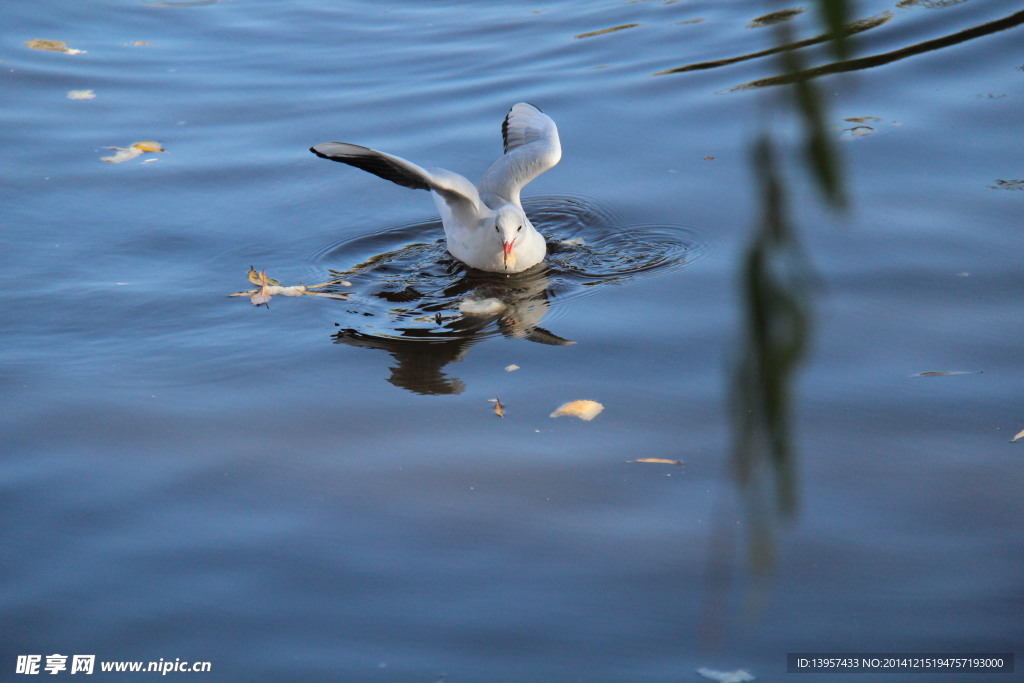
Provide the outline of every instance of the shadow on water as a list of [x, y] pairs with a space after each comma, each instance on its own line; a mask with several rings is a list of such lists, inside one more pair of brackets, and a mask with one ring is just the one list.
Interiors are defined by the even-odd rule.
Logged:
[[[742, 307], [742, 328], [730, 385], [732, 436], [731, 478], [738, 497], [753, 588], [746, 602], [754, 613], [767, 597], [767, 582], [776, 567], [779, 527], [797, 517], [799, 506], [798, 449], [792, 434], [793, 390], [800, 364], [812, 342], [812, 267], [801, 250], [798, 232], [790, 219], [782, 159], [772, 133], [781, 127], [765, 120], [751, 150], [752, 172], [758, 181], [761, 200], [760, 215], [738, 267]], [[803, 163], [826, 204], [836, 211], [845, 210], [847, 202], [841, 163], [828, 128], [824, 102], [812, 80], [830, 74], [866, 69], [1009, 29], [1024, 23], [1024, 12], [882, 54], [850, 59], [849, 38], [889, 21], [889, 13], [852, 23], [846, 19], [849, 8], [845, 0], [820, 0], [817, 4], [825, 33], [808, 40], [795, 40], [787, 17], [773, 24], [776, 46], [757, 53], [663, 71], [659, 75], [712, 68], [767, 55], [777, 55], [781, 75], [748, 83], [738, 88], [781, 86], [763, 109], [775, 118], [788, 108], [800, 121], [803, 138]], [[723, 500], [719, 500], [712, 532], [701, 633], [705, 646], [718, 648], [723, 641], [735, 575], [736, 521]], [[805, 68], [799, 48], [827, 42], [837, 61], [815, 68]]]
[[[737, 359], [733, 367], [730, 395], [733, 437], [731, 473], [744, 521], [749, 569], [756, 582], [747, 607], [756, 607], [766, 599], [766, 581], [776, 566], [778, 529], [781, 524], [794, 519], [798, 512], [798, 459], [790, 419], [797, 371], [812, 339], [811, 268], [800, 247], [799, 236], [789, 217], [786, 184], [772, 132], [776, 128], [765, 123], [751, 150], [752, 173], [758, 181], [761, 201], [760, 215], [738, 267], [743, 317]], [[802, 122], [804, 162], [826, 202], [838, 211], [846, 206], [841, 166], [825, 124], [827, 118], [822, 101], [809, 78], [804, 78], [800, 55], [794, 49], [776, 49], [783, 70], [793, 76], [792, 87], [780, 93], [786, 98], [766, 104], [765, 111], [777, 115], [780, 108], [791, 107]], [[722, 507], [715, 518], [708, 570], [708, 590], [702, 634], [708, 645], [717, 646], [723, 637], [730, 587], [727, 577], [732, 576], [734, 525]], [[775, 25], [776, 42], [782, 47], [794, 45], [792, 29], [783, 22]], [[834, 52], [846, 55], [845, 39], [850, 33], [833, 30]], [[844, 25], [845, 8], [823, 8], [823, 16]]]
[[[447, 276], [436, 279], [453, 281], [439, 292], [420, 291], [415, 281], [398, 290], [381, 289], [372, 294], [393, 305], [390, 318], [408, 318], [410, 323], [395, 328], [393, 333], [369, 333], [350, 326], [332, 335], [335, 342], [352, 346], [384, 350], [390, 353], [397, 363], [387, 381], [396, 386], [421, 394], [457, 394], [466, 387], [461, 380], [447, 376], [443, 369], [450, 363], [462, 360], [473, 345], [485, 337], [496, 334], [554, 346], [570, 345], [574, 343], [542, 328], [539, 323], [549, 310], [548, 290], [550, 282], [545, 269], [539, 268], [511, 276], [464, 270], [450, 257], [443, 267]], [[418, 278], [421, 282], [430, 279], [421, 271]]]
[[[890, 10], [874, 16], [847, 22], [845, 2], [834, 0], [820, 0], [819, 4], [828, 23], [828, 31], [807, 39], [795, 40], [784, 31], [777, 32], [777, 45], [761, 51], [715, 60], [693, 63], [656, 72], [655, 77], [716, 68], [772, 55], [789, 53], [803, 48], [830, 42], [838, 59], [834, 62], [811, 68], [794, 70], [787, 65], [782, 74], [752, 81], [733, 87], [732, 91], [799, 83], [825, 75], [869, 69], [921, 54], [944, 48], [1019, 26], [1024, 23], [1024, 9], [1003, 18], [884, 53], [849, 59], [846, 45], [851, 36], [882, 26], [894, 17]], [[898, 7], [906, 7], [916, 2], [899, 2]], [[959, 0], [949, 4], [957, 4]]]
[[[562, 305], [574, 298], [595, 293], [603, 286], [624, 283], [637, 278], [670, 272], [692, 264], [706, 252], [695, 230], [680, 226], [624, 226], [611, 213], [581, 198], [536, 198], [526, 202], [526, 209], [548, 243], [549, 255], [544, 263], [528, 271], [510, 276], [467, 269], [446, 252], [442, 226], [437, 220], [378, 231], [328, 246], [312, 257], [317, 269], [327, 265], [333, 279], [351, 281], [353, 288], [333, 338], [336, 343], [387, 351], [396, 362], [387, 381], [396, 386], [419, 394], [450, 394], [464, 391], [464, 382], [445, 373], [447, 365], [462, 360], [473, 345], [497, 335], [553, 346], [563, 346], [576, 343], [540, 325], [551, 312], [553, 300]], [[329, 264], [357, 262], [356, 266], [342, 270], [331, 268]]]

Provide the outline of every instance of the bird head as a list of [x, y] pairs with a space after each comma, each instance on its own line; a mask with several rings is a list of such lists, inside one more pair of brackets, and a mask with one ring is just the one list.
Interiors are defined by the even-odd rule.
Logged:
[[496, 212], [494, 227], [498, 240], [502, 243], [503, 255], [503, 261], [506, 271], [515, 266], [516, 257], [513, 251], [516, 241], [527, 222], [524, 212], [516, 206], [504, 206]]

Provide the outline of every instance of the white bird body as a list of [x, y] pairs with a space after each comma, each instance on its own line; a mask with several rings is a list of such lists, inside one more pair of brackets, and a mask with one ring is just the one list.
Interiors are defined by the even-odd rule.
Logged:
[[529, 103], [518, 103], [511, 108], [502, 125], [504, 154], [492, 164], [476, 187], [462, 175], [442, 169], [425, 169], [398, 157], [357, 145], [338, 142], [321, 143], [312, 147], [311, 151], [321, 157], [351, 165], [406, 187], [431, 190], [442, 219], [449, 253], [470, 267], [490, 272], [511, 273], [521, 272], [543, 261], [546, 254], [546, 245], [543, 237], [530, 222], [521, 206], [520, 191], [529, 182], [558, 163], [561, 157], [561, 148], [556, 126], [550, 117]]

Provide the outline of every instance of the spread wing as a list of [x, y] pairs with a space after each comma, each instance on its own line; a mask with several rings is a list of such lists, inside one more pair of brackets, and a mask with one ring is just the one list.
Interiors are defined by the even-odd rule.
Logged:
[[553, 120], [536, 107], [527, 103], [518, 103], [511, 108], [502, 125], [504, 153], [485, 173], [479, 187], [480, 195], [488, 205], [495, 209], [497, 205], [509, 203], [520, 205], [520, 191], [525, 185], [545, 171], [556, 165], [561, 157], [561, 148], [557, 128]]
[[464, 176], [442, 169], [426, 170], [404, 159], [365, 147], [348, 143], [328, 142], [315, 145], [309, 149], [319, 157], [343, 163], [356, 167], [402, 186], [417, 189], [432, 190], [442, 197], [455, 216], [466, 225], [471, 225], [487, 211], [476, 189]]

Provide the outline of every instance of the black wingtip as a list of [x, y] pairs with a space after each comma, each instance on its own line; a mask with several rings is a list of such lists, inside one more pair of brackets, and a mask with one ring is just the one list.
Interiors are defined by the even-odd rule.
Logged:
[[321, 158], [327, 159], [331, 160], [331, 158], [323, 153], [317, 150], [315, 145], [309, 148], [310, 152]]
[[[508, 140], [507, 133], [509, 118], [513, 110], [516, 105], [512, 105], [508, 111], [502, 125], [503, 152], [508, 153]], [[527, 101], [523, 101], [516, 104], [526, 104], [534, 108], [539, 112], [543, 113], [543, 110], [539, 107], [531, 102]]]

